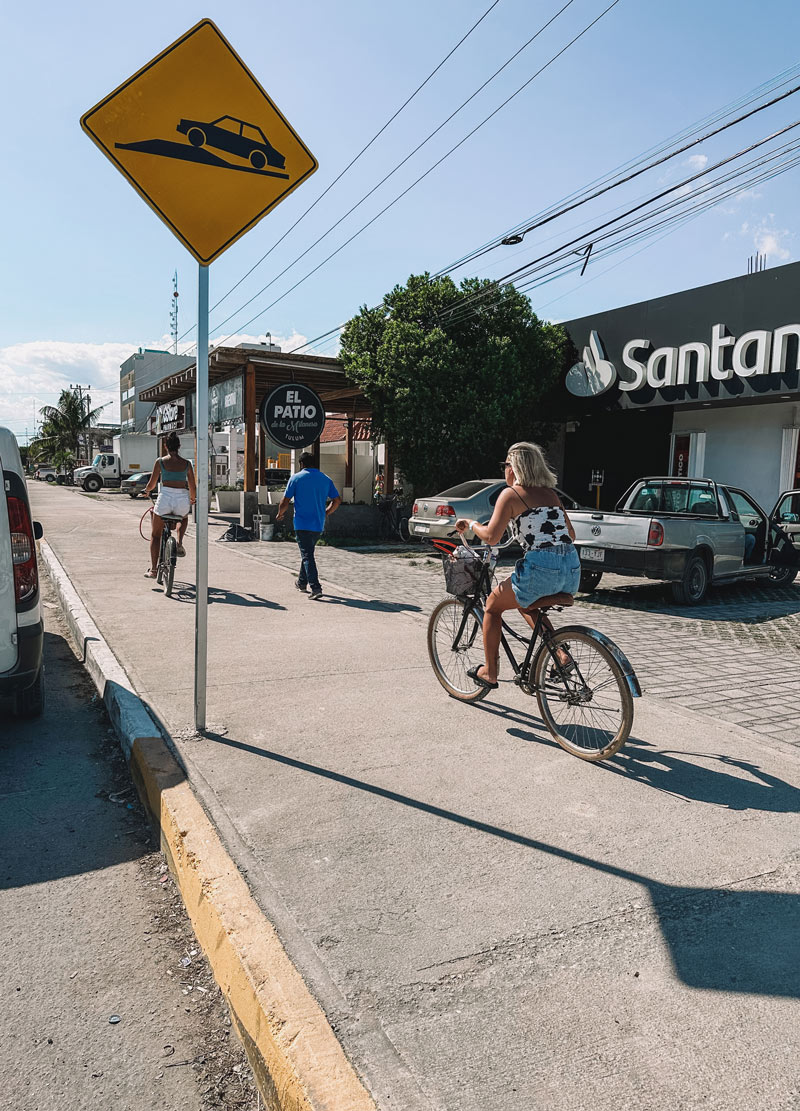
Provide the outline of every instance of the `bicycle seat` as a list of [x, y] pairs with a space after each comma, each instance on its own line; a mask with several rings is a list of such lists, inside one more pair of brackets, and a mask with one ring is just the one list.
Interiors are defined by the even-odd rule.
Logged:
[[171, 524], [180, 524], [184, 518], [179, 516], [176, 516], [168, 514], [158, 515], [162, 517], [162, 520], [169, 522]]
[[568, 607], [574, 605], [574, 599], [571, 594], [563, 592], [548, 596], [544, 596], [538, 599], [524, 610], [523, 612], [529, 613], [533, 611], [547, 609], [553, 607]]

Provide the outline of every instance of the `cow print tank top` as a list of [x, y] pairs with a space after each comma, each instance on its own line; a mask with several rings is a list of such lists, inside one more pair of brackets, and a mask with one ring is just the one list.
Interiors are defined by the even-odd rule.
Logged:
[[572, 545], [572, 541], [567, 526], [564, 510], [559, 506], [541, 506], [532, 508], [509, 522], [509, 529], [514, 538], [526, 552], [541, 549], [551, 548], [558, 544]]

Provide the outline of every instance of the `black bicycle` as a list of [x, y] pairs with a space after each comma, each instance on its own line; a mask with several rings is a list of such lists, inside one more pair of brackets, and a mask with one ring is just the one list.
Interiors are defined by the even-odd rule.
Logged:
[[[629, 736], [633, 720], [633, 699], [641, 696], [641, 688], [629, 660], [611, 640], [593, 628], [577, 625], [554, 628], [547, 616], [550, 610], [560, 611], [574, 604], [570, 594], [559, 594], [540, 599], [526, 612], [535, 617], [535, 628], [526, 636], [520, 635], [503, 619], [501, 645], [514, 673], [514, 682], [525, 694], [536, 696], [541, 716], [553, 737], [567, 752], [595, 763], [617, 753]], [[471, 548], [461, 536], [462, 549], [445, 541], [432, 541], [442, 555], [449, 596], [435, 607], [428, 622], [427, 639], [429, 657], [437, 679], [451, 697], [467, 702], [478, 702], [490, 692], [467, 674], [470, 669], [484, 662], [482, 631], [484, 604], [493, 586], [500, 547]], [[527, 646], [520, 663], [510, 648], [509, 637]]]
[[171, 596], [173, 590], [175, 571], [178, 555], [178, 541], [172, 534], [172, 529], [181, 523], [182, 518], [174, 516], [162, 516], [163, 526], [160, 544], [156, 580], [159, 585], [163, 583], [166, 597]]
[[378, 502], [378, 508], [381, 514], [379, 530], [379, 537], [383, 540], [388, 540], [395, 537], [405, 542], [410, 541], [409, 520], [407, 512], [403, 512], [409, 508], [401, 503], [397, 494], [380, 498]]

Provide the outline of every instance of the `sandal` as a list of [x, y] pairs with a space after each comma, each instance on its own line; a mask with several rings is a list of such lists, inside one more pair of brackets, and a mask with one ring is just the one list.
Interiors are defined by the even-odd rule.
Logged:
[[554, 664], [551, 668], [549, 675], [549, 680], [554, 681], [568, 677], [576, 670], [575, 660], [569, 659], [567, 663], [562, 663], [560, 660], [558, 661], [560, 669]]
[[157, 579], [157, 572], [152, 570], [153, 569], [149, 569], [144, 573], [144, 577], [150, 579]]
[[184, 547], [182, 543], [177, 544], [177, 554], [180, 558], [186, 556], [186, 552]]
[[478, 675], [479, 668], [485, 665], [479, 664], [467, 670], [466, 675], [479, 685], [487, 689], [498, 689], [498, 682], [491, 682], [484, 678]]

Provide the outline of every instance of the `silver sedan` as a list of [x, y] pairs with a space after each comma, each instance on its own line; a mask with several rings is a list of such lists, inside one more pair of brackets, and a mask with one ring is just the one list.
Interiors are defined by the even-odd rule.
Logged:
[[[504, 480], [492, 479], [476, 479], [459, 484], [431, 497], [419, 498], [414, 503], [409, 525], [410, 534], [414, 537], [446, 538], [453, 531], [455, 522], [459, 517], [485, 524], [490, 519], [497, 499], [507, 484]], [[567, 510], [578, 507], [577, 502], [560, 490], [556, 490]], [[468, 540], [475, 539], [471, 529], [467, 529], [465, 536]]]

